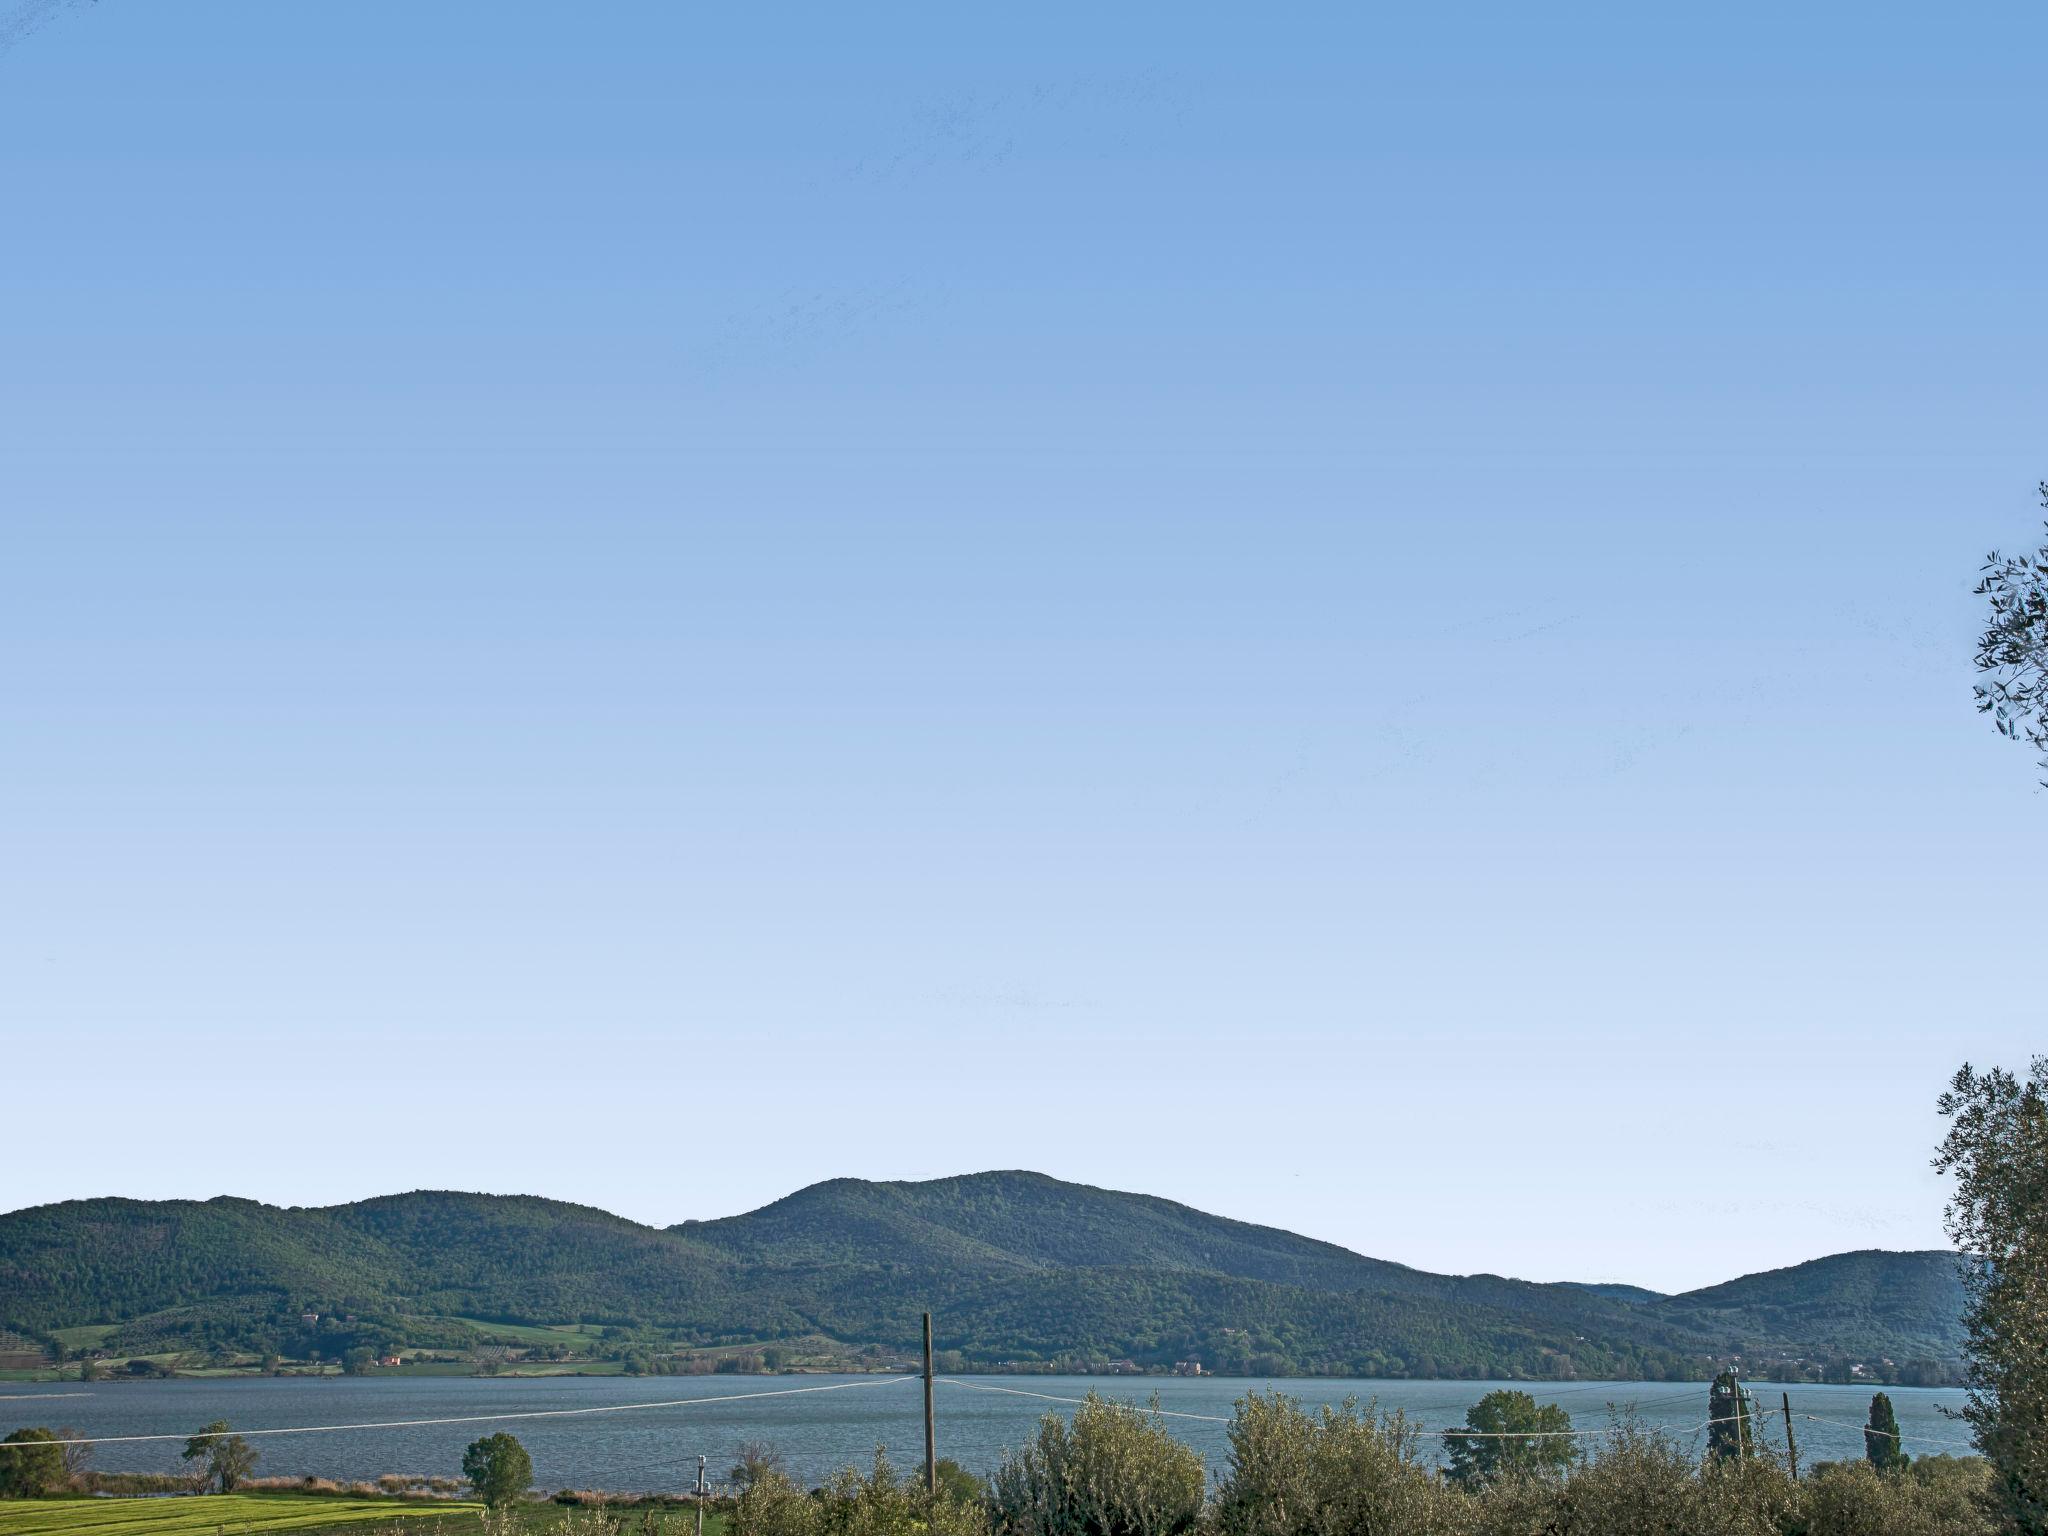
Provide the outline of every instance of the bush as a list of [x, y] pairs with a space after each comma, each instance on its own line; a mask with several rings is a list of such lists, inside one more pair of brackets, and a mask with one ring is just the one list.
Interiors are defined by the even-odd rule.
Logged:
[[1602, 1440], [1593, 1458], [1571, 1476], [1558, 1489], [1559, 1525], [1573, 1536], [1643, 1536], [1647, 1532], [1693, 1532], [1696, 1472], [1692, 1458], [1666, 1434], [1644, 1428], [1626, 1415], [1617, 1421]]
[[1920, 1459], [1908, 1472], [1881, 1472], [1867, 1462], [1829, 1463], [1805, 1483], [1805, 1524], [1799, 1536], [1859, 1536], [1880, 1532], [1887, 1536], [1998, 1536], [2008, 1528], [1994, 1515], [1994, 1477], [1988, 1461], [1938, 1456]]
[[913, 1481], [898, 1477], [880, 1450], [867, 1477], [845, 1469], [812, 1495], [800, 1491], [781, 1471], [767, 1471], [749, 1485], [736, 1501], [732, 1521], [733, 1536], [914, 1536], [986, 1536], [989, 1521], [982, 1505], [958, 1502], [942, 1494], [932, 1499]]
[[1003, 1460], [993, 1477], [991, 1502], [996, 1530], [1014, 1536], [1171, 1536], [1194, 1529], [1203, 1513], [1206, 1478], [1200, 1455], [1171, 1437], [1157, 1417], [1129, 1405], [1107, 1401], [1090, 1393], [1068, 1424], [1053, 1414], [1042, 1419], [1033, 1440]]
[[1322, 1536], [1343, 1533], [1427, 1536], [1456, 1531], [1465, 1518], [1465, 1501], [1445, 1489], [1419, 1458], [1419, 1432], [1399, 1413], [1376, 1415], [1371, 1404], [1361, 1411], [1354, 1399], [1310, 1416], [1297, 1400], [1277, 1393], [1240, 1399], [1230, 1430], [1230, 1470], [1218, 1493], [1214, 1524], [1226, 1536]]

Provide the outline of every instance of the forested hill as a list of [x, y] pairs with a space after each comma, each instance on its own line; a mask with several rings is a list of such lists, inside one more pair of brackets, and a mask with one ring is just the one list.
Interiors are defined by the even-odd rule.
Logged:
[[1961, 1292], [1953, 1255], [1846, 1254], [1673, 1297], [1621, 1285], [1536, 1284], [1497, 1277], [1434, 1275], [1270, 1228], [1217, 1218], [1165, 1200], [1068, 1184], [1031, 1173], [990, 1173], [918, 1183], [825, 1182], [743, 1216], [655, 1230], [596, 1209], [531, 1198], [421, 1191], [328, 1208], [277, 1208], [225, 1197], [204, 1202], [76, 1201], [0, 1215], [0, 1324], [35, 1336], [84, 1325], [115, 1325], [108, 1347], [289, 1348], [302, 1313], [341, 1314], [378, 1340], [455, 1342], [475, 1323], [598, 1323], [696, 1346], [818, 1336], [895, 1352], [914, 1345], [923, 1309], [938, 1313], [941, 1345], [967, 1365], [1120, 1359], [1272, 1374], [1698, 1376], [1719, 1360], [1949, 1361], [1959, 1354]]

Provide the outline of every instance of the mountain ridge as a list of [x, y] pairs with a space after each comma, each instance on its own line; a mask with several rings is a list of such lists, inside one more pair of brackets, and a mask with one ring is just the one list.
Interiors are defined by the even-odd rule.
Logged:
[[36, 1332], [93, 1325], [117, 1340], [187, 1339], [204, 1346], [278, 1347], [304, 1311], [358, 1314], [385, 1340], [430, 1338], [465, 1317], [517, 1324], [581, 1322], [703, 1347], [814, 1336], [887, 1350], [911, 1347], [924, 1309], [938, 1314], [942, 1345], [966, 1365], [1031, 1367], [1059, 1360], [1130, 1359], [1151, 1366], [1200, 1357], [1214, 1368], [1268, 1374], [1619, 1376], [1689, 1377], [1724, 1359], [1950, 1361], [1960, 1353], [1961, 1287], [1953, 1255], [1869, 1250], [1808, 1261], [1671, 1296], [1623, 1285], [1436, 1274], [1272, 1227], [1218, 1217], [1160, 1197], [1071, 1183], [1023, 1170], [1002, 1170], [922, 1181], [824, 1180], [740, 1215], [651, 1227], [594, 1207], [536, 1197], [423, 1189], [323, 1207], [276, 1207], [225, 1195], [208, 1201], [73, 1200], [0, 1215], [0, 1323]]

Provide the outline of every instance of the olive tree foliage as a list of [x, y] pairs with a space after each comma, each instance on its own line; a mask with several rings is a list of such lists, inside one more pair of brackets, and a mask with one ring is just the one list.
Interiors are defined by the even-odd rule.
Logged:
[[1198, 1453], [1171, 1437], [1156, 1414], [1090, 1394], [1074, 1412], [1071, 1425], [1055, 1414], [1044, 1417], [1031, 1441], [1005, 1457], [993, 1476], [990, 1501], [995, 1529], [1010, 1536], [1174, 1536], [1194, 1529], [1202, 1517], [1206, 1488], [1204, 1465]]
[[2010, 1530], [1994, 1509], [1992, 1469], [1982, 1459], [1935, 1456], [1917, 1459], [1909, 1470], [1883, 1474], [1866, 1461], [1822, 1464], [1802, 1485], [1802, 1536], [1977, 1536], [2002, 1536]]
[[187, 1440], [181, 1459], [201, 1462], [200, 1476], [203, 1485], [215, 1487], [220, 1493], [231, 1493], [251, 1475], [260, 1455], [242, 1436], [231, 1433], [227, 1421], [215, 1420], [203, 1427], [200, 1432]]
[[1510, 1471], [1563, 1474], [1577, 1458], [1569, 1413], [1555, 1404], [1539, 1405], [1528, 1392], [1500, 1388], [1487, 1394], [1467, 1412], [1465, 1432], [1449, 1431], [1445, 1435], [1451, 1478], [1462, 1483], [1480, 1482]]
[[534, 1479], [530, 1456], [518, 1440], [510, 1434], [499, 1432], [475, 1441], [466, 1447], [461, 1464], [462, 1474], [486, 1506], [493, 1511], [507, 1508], [523, 1497]]
[[[1990, 617], [1977, 645], [1976, 666], [1986, 679], [1975, 687], [1978, 711], [1991, 714], [1998, 731], [2012, 740], [2024, 742], [2043, 754], [2042, 766], [2048, 769], [2048, 543], [2031, 555], [2004, 556], [1994, 550], [1986, 559], [1974, 594], [1989, 598]], [[2044, 507], [2048, 505], [2048, 481], [2039, 487]]]
[[2001, 1482], [2006, 1516], [2016, 1530], [2032, 1535], [2048, 1531], [2048, 1056], [2035, 1058], [2025, 1081], [2000, 1067], [1980, 1073], [1965, 1064], [1938, 1102], [1949, 1126], [1934, 1166], [1956, 1180], [1947, 1211], [1947, 1233], [1966, 1259], [1966, 1346], [1970, 1398], [1962, 1413]]
[[1382, 1414], [1351, 1399], [1311, 1415], [1297, 1399], [1277, 1393], [1241, 1398], [1229, 1430], [1229, 1466], [1214, 1506], [1214, 1528], [1225, 1536], [1328, 1536], [1329, 1532], [1363, 1536], [1446, 1536], [1460, 1530], [1461, 1498], [1440, 1485], [1420, 1456], [1421, 1432], [1399, 1412]]
[[18, 1429], [6, 1436], [0, 1454], [0, 1497], [34, 1498], [47, 1496], [60, 1490], [65, 1484], [63, 1447], [56, 1443], [59, 1437], [46, 1427]]
[[917, 1479], [900, 1477], [879, 1449], [867, 1475], [844, 1469], [814, 1493], [801, 1490], [779, 1469], [764, 1469], [745, 1488], [736, 1501], [729, 1521], [733, 1536], [988, 1536], [988, 1512], [978, 1501], [964, 1500], [944, 1491], [928, 1496]]

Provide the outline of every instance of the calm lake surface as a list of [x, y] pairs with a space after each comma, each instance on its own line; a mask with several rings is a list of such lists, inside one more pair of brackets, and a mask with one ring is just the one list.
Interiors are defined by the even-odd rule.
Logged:
[[[793, 1475], [814, 1482], [846, 1463], [867, 1463], [879, 1443], [902, 1469], [922, 1463], [921, 1386], [914, 1377], [783, 1376], [738, 1378], [272, 1378], [69, 1384], [0, 1384], [0, 1434], [19, 1425], [73, 1426], [88, 1436], [188, 1434], [218, 1418], [241, 1430], [585, 1410], [576, 1416], [397, 1427], [258, 1438], [259, 1474], [361, 1479], [389, 1472], [455, 1476], [467, 1442], [500, 1429], [515, 1434], [531, 1452], [539, 1486], [674, 1491], [693, 1486], [700, 1452], [719, 1480], [742, 1440], [769, 1441], [781, 1450]], [[939, 1383], [937, 1390], [939, 1452], [982, 1474], [1027, 1437], [1043, 1412], [1071, 1413], [1071, 1406], [1013, 1392], [1080, 1398], [1088, 1391], [1181, 1413], [1228, 1416], [1235, 1400], [1249, 1391], [1280, 1390], [1314, 1406], [1354, 1396], [1401, 1410], [1433, 1431], [1460, 1426], [1467, 1407], [1495, 1386], [1510, 1385], [1565, 1407], [1580, 1430], [1607, 1424], [1607, 1404], [1633, 1404], [1642, 1421], [1667, 1428], [1689, 1446], [1703, 1446], [1708, 1390], [1705, 1383], [1526, 1383], [999, 1376], [959, 1378], [989, 1391]], [[1801, 1463], [1860, 1456], [1870, 1387], [1790, 1386]], [[1940, 1412], [1965, 1400], [1958, 1389], [1889, 1388], [1908, 1453], [1968, 1452], [1966, 1429]], [[180, 1443], [98, 1445], [93, 1465], [109, 1471], [181, 1471]], [[1225, 1465], [1225, 1424], [1168, 1418], [1169, 1430], [1204, 1454], [1213, 1474]], [[1778, 1386], [1752, 1383], [1772, 1446], [1784, 1445]], [[763, 1397], [750, 1394], [844, 1385], [848, 1389]], [[682, 1400], [681, 1405], [592, 1412]]]

